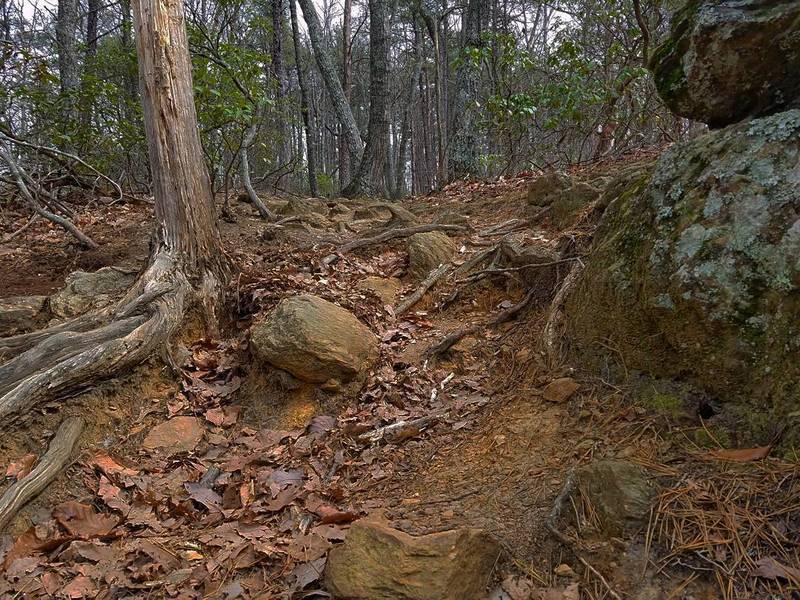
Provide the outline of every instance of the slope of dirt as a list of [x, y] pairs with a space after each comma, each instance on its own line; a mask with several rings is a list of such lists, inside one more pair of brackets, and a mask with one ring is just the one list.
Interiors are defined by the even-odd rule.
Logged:
[[[82, 414], [88, 423], [73, 465], [44, 493], [21, 512], [2, 540], [2, 597], [324, 598], [322, 576], [327, 551], [345, 538], [350, 521], [380, 510], [400, 529], [416, 534], [463, 526], [483, 527], [500, 541], [505, 551], [492, 583], [494, 599], [575, 598], [685, 598], [756, 597], [796, 591], [797, 544], [787, 540], [800, 515], [791, 498], [796, 492], [797, 463], [769, 459], [758, 465], [710, 463], [695, 434], [707, 428], [692, 411], [670, 404], [670, 415], [632, 406], [628, 387], [603, 381], [560, 359], [555, 365], [541, 350], [542, 330], [553, 294], [566, 272], [561, 265], [514, 320], [470, 334], [436, 359], [425, 353], [452, 331], [487, 320], [521, 301], [532, 286], [512, 270], [470, 283], [463, 274], [444, 280], [403, 316], [357, 285], [366, 275], [401, 276], [406, 266], [405, 239], [367, 247], [330, 259], [336, 243], [369, 234], [379, 223], [355, 220], [343, 226], [313, 218], [267, 227], [247, 204], [234, 205], [237, 223], [222, 223], [224, 243], [243, 270], [229, 291], [232, 319], [222, 340], [206, 340], [188, 330], [177, 341], [180, 373], [171, 373], [157, 361], [59, 405], [44, 406], [4, 433], [0, 455], [12, 481], [30, 454], [41, 456], [52, 433], [67, 414]], [[253, 363], [247, 347], [247, 330], [285, 296], [312, 292], [353, 312], [381, 338], [381, 356], [363, 385], [324, 390]], [[74, 269], [143, 261], [147, 250], [148, 206], [118, 206], [87, 210], [78, 223], [105, 245], [89, 254], [37, 223], [1, 248], [0, 276], [26, 272], [3, 295], [50, 292]], [[460, 264], [515, 232], [545, 249], [566, 240], [580, 248], [592, 237], [589, 209], [561, 232], [529, 210], [524, 198], [531, 174], [491, 184], [455, 184], [440, 193], [404, 203], [423, 222], [469, 222], [470, 229], [455, 233]], [[567, 548], [546, 529], [547, 518], [570, 470], [597, 457], [619, 457], [645, 466], [664, 487], [659, 512], [633, 540], [606, 539], [595, 530], [590, 505], [574, 502], [564, 528], [575, 541]], [[549, 402], [542, 389], [559, 376], [573, 378], [581, 387], [567, 402]], [[421, 420], [425, 423], [397, 438], [367, 442], [360, 436], [398, 422]], [[751, 518], [770, 525], [728, 536], [724, 527]], [[726, 570], [707, 566], [707, 547]], [[751, 487], [730, 489], [732, 472]], [[345, 209], [331, 200], [331, 216]], [[173, 452], [178, 443], [189, 443], [189, 450]], [[416, 286], [406, 281], [401, 296]], [[66, 508], [79, 516], [66, 521]]]

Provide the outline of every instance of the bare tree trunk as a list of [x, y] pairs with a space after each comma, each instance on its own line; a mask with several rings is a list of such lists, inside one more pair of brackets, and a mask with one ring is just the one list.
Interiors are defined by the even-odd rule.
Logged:
[[58, 0], [56, 26], [56, 36], [61, 94], [66, 98], [66, 106], [65, 117], [72, 120], [75, 116], [74, 111], [74, 93], [78, 88], [80, 81], [78, 69], [77, 48], [78, 13], [79, 7], [78, 0]]
[[317, 180], [317, 165], [315, 135], [313, 128], [313, 121], [309, 111], [306, 75], [300, 61], [300, 45], [298, 21], [295, 0], [289, 0], [296, 68], [301, 99], [300, 109], [303, 122], [306, 141], [306, 155], [308, 176], [309, 190], [312, 197], [318, 197]]
[[306, 22], [313, 51], [316, 60], [324, 83], [332, 102], [334, 110], [349, 148], [351, 164], [359, 164], [364, 148], [363, 142], [350, 106], [346, 98], [332, 59], [327, 49], [324, 45], [322, 31], [313, 2], [313, 0], [298, 0]]
[[[352, 61], [351, 57], [352, 51], [351, 41], [352, 29], [352, 0], [344, 0], [343, 17], [342, 46], [343, 46], [342, 55], [343, 64], [342, 73], [343, 90], [347, 102], [350, 104], [352, 91]], [[345, 136], [341, 135], [339, 139], [339, 176], [340, 188], [344, 188], [349, 183], [351, 175], [350, 172], [351, 167], [349, 159], [350, 154]]]
[[388, 71], [389, 49], [387, 26], [388, 14], [386, 0], [369, 0], [370, 24], [370, 100], [368, 134], [366, 145], [357, 171], [346, 188], [342, 192], [347, 198], [374, 191], [376, 186], [372, 176], [376, 166], [385, 152], [382, 152], [388, 130], [387, 108], [388, 96]]
[[[450, 154], [449, 159], [453, 178], [473, 176], [478, 173], [478, 137], [476, 112], [477, 108], [480, 65], [474, 65], [465, 55], [456, 72], [456, 86], [453, 111], [454, 122], [453, 135], [450, 141]], [[481, 47], [481, 19], [485, 9], [482, 0], [468, 0], [466, 11], [463, 19], [462, 38], [462, 52], [466, 55], [470, 49]]]
[[277, 164], [284, 164], [290, 157], [288, 150], [289, 144], [289, 130], [286, 120], [281, 113], [285, 110], [284, 99], [286, 95], [287, 85], [283, 56], [283, 37], [284, 9], [282, 0], [271, 0], [271, 12], [273, 32], [271, 47], [271, 67], [272, 75], [276, 82], [276, 105], [278, 109], [278, 120], [276, 124], [280, 137], [279, 150], [277, 160]]

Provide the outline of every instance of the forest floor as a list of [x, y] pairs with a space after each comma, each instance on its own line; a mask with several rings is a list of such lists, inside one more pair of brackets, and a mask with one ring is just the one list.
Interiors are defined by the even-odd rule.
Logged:
[[[205, 340], [189, 327], [180, 337], [180, 373], [171, 372], [157, 358], [128, 376], [105, 383], [63, 403], [42, 406], [0, 437], [0, 465], [9, 465], [7, 484], [46, 449], [48, 439], [66, 415], [80, 414], [88, 421], [74, 461], [61, 477], [16, 517], [0, 544], [2, 597], [141, 598], [324, 598], [322, 573], [329, 548], [345, 539], [350, 521], [380, 511], [398, 528], [415, 535], [464, 526], [484, 528], [505, 549], [490, 585], [493, 600], [604, 598], [686, 598], [761, 597], [800, 585], [796, 550], [762, 508], [766, 483], [795, 478], [798, 464], [777, 459], [755, 462], [713, 462], [695, 434], [706, 427], [698, 415], [674, 406], [648, 410], [632, 403], [632, 386], [607, 382], [566, 361], [550, 365], [538, 346], [553, 290], [548, 290], [515, 319], [464, 338], [441, 358], [427, 360], [424, 351], [464, 324], [481, 323], [524, 298], [527, 287], [513, 272], [468, 284], [451, 276], [402, 316], [356, 284], [367, 275], [402, 276], [407, 262], [404, 239], [358, 249], [329, 264], [333, 237], [342, 242], [360, 233], [303, 226], [269, 229], [249, 204], [232, 202], [236, 223], [221, 223], [225, 244], [241, 271], [229, 291], [232, 318], [220, 340]], [[281, 378], [254, 364], [246, 344], [248, 329], [285, 296], [312, 292], [351, 310], [381, 338], [381, 357], [362, 387], [330, 390]], [[58, 231], [39, 221], [0, 248], [0, 296], [48, 294], [60, 288], [69, 272], [111, 265], [139, 268], [147, 258], [151, 205], [145, 204], [86, 205], [76, 222], [102, 246], [81, 252]], [[545, 218], [531, 228], [525, 192], [532, 176], [524, 175], [491, 184], [457, 183], [438, 193], [402, 203], [423, 222], [469, 222], [469, 229], [456, 234], [459, 264], [515, 231], [531, 242], [551, 246], [561, 238], [590, 238], [594, 225], [586, 212], [558, 231]], [[593, 526], [590, 507], [572, 504], [577, 517], [570, 530], [581, 548], [567, 548], [548, 532], [546, 521], [570, 471], [599, 457], [617, 457], [642, 465], [661, 486], [657, 507], [636, 536], [625, 539], [603, 537]], [[359, 435], [399, 421], [433, 416], [438, 418], [396, 439], [364, 444]], [[579, 391], [566, 402], [550, 402], [541, 395], [545, 385], [564, 376], [579, 382]], [[6, 214], [3, 235], [24, 225], [25, 215]], [[764, 525], [743, 531], [748, 518]], [[717, 553], [711, 560], [703, 553], [704, 543]], [[416, 287], [405, 281], [400, 296]]]

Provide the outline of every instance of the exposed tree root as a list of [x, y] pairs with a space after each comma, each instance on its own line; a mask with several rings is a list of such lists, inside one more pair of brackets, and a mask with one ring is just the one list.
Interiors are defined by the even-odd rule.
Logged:
[[450, 264], [440, 264], [437, 268], [430, 272], [426, 279], [422, 281], [416, 290], [401, 301], [394, 309], [395, 314], [400, 315], [404, 313], [421, 300], [421, 299], [433, 285], [434, 285], [451, 270]]
[[152, 262], [123, 300], [111, 309], [71, 321], [50, 329], [5, 339], [0, 349], [15, 356], [0, 368], [0, 418], [4, 424], [42, 401], [79, 390], [96, 381], [111, 377], [144, 361], [165, 348], [169, 339], [183, 321], [189, 296], [200, 303], [208, 314], [213, 314], [217, 291], [214, 278], [206, 277], [194, 293], [178, 261], [165, 251], [154, 255]]
[[556, 498], [549, 514], [544, 524], [548, 530], [560, 543], [569, 548], [582, 565], [600, 581], [607, 591], [609, 595], [616, 600], [621, 600], [621, 596], [615, 591], [601, 573], [588, 562], [577, 550], [572, 540], [562, 532], [558, 528], [557, 524], [565, 505], [577, 487], [577, 476], [572, 468], [568, 473], [561, 491]]
[[499, 313], [485, 324], [477, 324], [457, 329], [446, 336], [442, 341], [426, 350], [425, 355], [426, 359], [434, 358], [448, 351], [449, 349], [463, 338], [478, 332], [487, 327], [496, 326], [502, 323], [509, 321], [514, 318], [528, 306], [536, 295], [535, 290], [529, 290], [522, 300]]
[[28, 502], [34, 498], [52, 482], [63, 470], [68, 464], [74, 447], [84, 427], [84, 421], [78, 417], [69, 417], [63, 421], [50, 444], [48, 450], [35, 467], [30, 473], [9, 487], [0, 500], [0, 530], [4, 529], [19, 510]]
[[438, 422], [447, 413], [436, 413], [408, 421], [403, 420], [362, 434], [358, 436], [358, 440], [364, 443], [372, 444], [381, 442], [394, 443], [398, 443], [408, 438], [417, 436], [424, 430]]
[[390, 240], [404, 237], [408, 237], [415, 234], [436, 231], [464, 231], [465, 227], [457, 225], [439, 224], [424, 224], [401, 228], [390, 228], [377, 235], [370, 237], [353, 240], [344, 244], [338, 248], [338, 252], [342, 253], [351, 251], [358, 248], [382, 243]]
[[558, 291], [552, 300], [543, 331], [541, 341], [541, 349], [546, 354], [550, 368], [554, 368], [561, 362], [561, 347], [558, 342], [563, 316], [562, 307], [568, 294], [577, 281], [583, 269], [583, 263], [577, 259], [564, 279]]

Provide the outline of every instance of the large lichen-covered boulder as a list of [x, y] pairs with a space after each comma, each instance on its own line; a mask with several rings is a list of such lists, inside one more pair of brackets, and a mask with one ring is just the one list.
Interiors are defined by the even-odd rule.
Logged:
[[409, 237], [408, 244], [409, 261], [408, 274], [413, 280], [422, 280], [434, 269], [440, 265], [451, 261], [456, 252], [456, 246], [452, 239], [444, 233], [437, 231], [418, 233]]
[[283, 299], [265, 321], [254, 327], [251, 336], [251, 345], [256, 356], [274, 366], [289, 372], [300, 380], [315, 383], [323, 383], [333, 379], [344, 382], [354, 380], [367, 369], [378, 354], [378, 338], [350, 312], [321, 298], [310, 295], [301, 295]]
[[26, 331], [35, 327], [37, 319], [44, 309], [47, 296], [19, 296], [0, 299], [0, 336], [6, 336]]
[[64, 288], [49, 298], [49, 306], [51, 311], [56, 317], [69, 318], [79, 315], [93, 308], [99, 308], [106, 305], [126, 291], [134, 282], [136, 278], [136, 271], [113, 266], [102, 268], [94, 272], [75, 271], [66, 278], [66, 284]]
[[791, 107], [799, 107], [800, 90], [800, 2], [793, 0], [690, 0], [674, 15], [671, 33], [663, 44], [658, 47], [651, 58], [651, 67], [659, 93], [671, 110], [679, 115], [717, 127], [734, 123], [751, 116], [767, 115]]
[[792, 110], [729, 127], [669, 148], [657, 162], [652, 174], [633, 178], [606, 210], [585, 270], [566, 303], [567, 324], [573, 343], [583, 358], [600, 366], [615, 362], [599, 354], [601, 346], [612, 347], [627, 367], [660, 376], [687, 378], [724, 402], [754, 400], [750, 408], [784, 414], [800, 409], [800, 337], [796, 326], [800, 321], [800, 110]]
[[482, 530], [466, 528], [441, 532], [422, 536], [412, 536], [392, 528], [389, 524], [375, 517], [370, 517], [356, 522], [350, 529], [345, 543], [334, 548], [329, 555], [325, 578], [328, 589], [336, 598], [356, 600], [476, 600], [486, 597], [486, 588], [500, 552], [499, 544]]
[[528, 189], [527, 201], [529, 205], [539, 208], [550, 206], [550, 213], [554, 224], [558, 227], [563, 227], [569, 225], [581, 210], [600, 197], [601, 190], [591, 183], [575, 179], [564, 173], [556, 171], [548, 171], [532, 181]]

